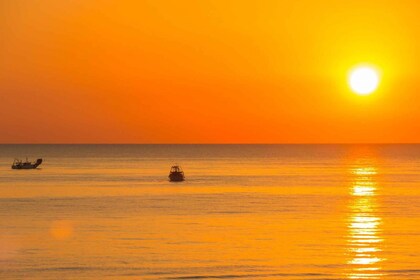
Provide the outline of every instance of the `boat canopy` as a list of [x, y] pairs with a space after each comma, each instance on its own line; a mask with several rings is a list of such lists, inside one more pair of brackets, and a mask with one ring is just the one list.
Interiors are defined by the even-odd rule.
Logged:
[[172, 173], [176, 172], [174, 173], [179, 172], [183, 172], [180, 166], [176, 165], [174, 165], [173, 167], [172, 165], [170, 172]]

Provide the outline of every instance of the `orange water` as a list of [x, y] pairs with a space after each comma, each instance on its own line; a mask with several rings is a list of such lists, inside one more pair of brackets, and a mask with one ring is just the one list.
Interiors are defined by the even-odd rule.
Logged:
[[[420, 279], [420, 146], [416, 145], [150, 145], [108, 146], [0, 145], [0, 279], [227, 279], [231, 278], [258, 279]], [[40, 170], [10, 170], [14, 156], [26, 157], [43, 157], [45, 161]], [[176, 161], [183, 166], [188, 180], [182, 183], [167, 183], [169, 168]]]

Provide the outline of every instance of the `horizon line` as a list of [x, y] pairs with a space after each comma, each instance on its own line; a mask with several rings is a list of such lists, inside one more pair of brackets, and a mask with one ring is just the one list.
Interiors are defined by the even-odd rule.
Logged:
[[420, 144], [420, 142], [338, 142], [334, 143], [318, 142], [310, 143], [300, 142], [290, 143], [286, 142], [280, 143], [260, 143], [256, 142], [244, 143], [236, 143], [232, 142], [228, 143], [165, 143], [129, 143], [98, 143], [86, 142], [84, 143], [0, 143], [0, 145], [416, 145]]

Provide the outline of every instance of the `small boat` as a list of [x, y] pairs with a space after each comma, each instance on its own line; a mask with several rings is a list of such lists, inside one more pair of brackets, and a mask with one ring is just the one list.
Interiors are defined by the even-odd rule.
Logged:
[[34, 169], [38, 167], [42, 162], [43, 161], [41, 157], [40, 159], [37, 159], [36, 162], [31, 162], [26, 159], [27, 160], [23, 162], [22, 160], [15, 159], [12, 165], [12, 169]]
[[171, 182], [180, 182], [185, 180], [185, 176], [183, 171], [182, 170], [180, 166], [176, 165], [175, 165], [171, 167], [170, 173], [168, 177]]

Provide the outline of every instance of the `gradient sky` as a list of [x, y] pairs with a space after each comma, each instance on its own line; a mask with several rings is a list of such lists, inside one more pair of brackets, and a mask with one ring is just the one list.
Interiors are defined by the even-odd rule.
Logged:
[[[18, 0], [0, 0], [0, 143], [297, 143], [420, 142], [420, 70], [420, 23], [419, 19], [420, 3], [416, 1], [343, 1], [339, 0], [295, 1], [195, 1]], [[352, 67], [361, 63], [371, 63], [381, 70], [382, 79], [379, 89], [371, 96], [357, 96], [347, 86], [347, 74]]]

